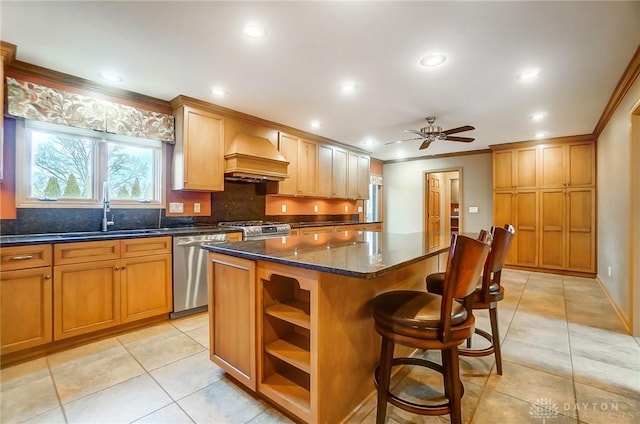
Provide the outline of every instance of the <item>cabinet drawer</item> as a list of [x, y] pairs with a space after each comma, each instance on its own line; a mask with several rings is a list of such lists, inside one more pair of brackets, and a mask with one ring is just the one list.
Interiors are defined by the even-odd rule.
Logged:
[[168, 237], [162, 237], [140, 238], [135, 239], [121, 240], [121, 246], [122, 250], [121, 254], [123, 258], [130, 257], [134, 257], [159, 254], [166, 254], [171, 253], [172, 245], [172, 238], [167, 236]]
[[22, 246], [2, 248], [0, 255], [0, 268], [4, 271], [49, 266], [52, 264], [52, 246], [49, 244], [44, 244], [42, 245], [38, 245]]
[[111, 240], [106, 241], [81, 242], [64, 244], [56, 244], [54, 247], [54, 261], [55, 265], [82, 263], [104, 260], [120, 259], [120, 240]]

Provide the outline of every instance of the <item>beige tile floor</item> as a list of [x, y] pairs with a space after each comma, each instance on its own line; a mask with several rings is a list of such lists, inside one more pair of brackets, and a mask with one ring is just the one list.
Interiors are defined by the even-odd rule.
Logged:
[[[640, 340], [629, 336], [595, 280], [506, 270], [502, 274], [507, 297], [499, 304], [500, 333], [503, 341], [504, 375], [497, 376], [493, 357], [461, 359], [461, 373], [465, 388], [463, 415], [466, 423], [640, 423]], [[199, 314], [79, 347], [4, 369], [0, 375], [0, 423], [252, 423], [291, 423], [266, 402], [253, 397], [241, 389], [208, 359], [208, 326], [206, 314]], [[403, 369], [394, 378], [394, 392], [418, 399], [443, 389], [439, 376], [423, 369]], [[419, 417], [389, 405], [387, 423], [447, 423], [448, 417]], [[375, 423], [375, 401], [373, 397], [349, 419], [349, 423]], [[478, 327], [489, 328], [487, 314], [483, 311], [476, 313]], [[439, 362], [439, 354], [427, 351], [427, 357]], [[478, 347], [484, 340], [473, 340]]]

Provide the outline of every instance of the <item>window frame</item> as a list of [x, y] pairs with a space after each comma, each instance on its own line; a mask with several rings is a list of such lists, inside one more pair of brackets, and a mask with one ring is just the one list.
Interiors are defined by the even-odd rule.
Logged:
[[[124, 136], [87, 129], [83, 129], [29, 120], [16, 120], [16, 182], [16, 208], [102, 208], [102, 182], [107, 180], [108, 172], [108, 148], [110, 143], [148, 147], [155, 150], [153, 167], [158, 170], [153, 173], [153, 189], [156, 199], [148, 201], [138, 200], [118, 199], [110, 195], [110, 208], [115, 209], [164, 209], [166, 202], [166, 160], [167, 154], [166, 145], [163, 141]], [[92, 140], [96, 143], [93, 158], [92, 197], [80, 199], [68, 198], [62, 198], [47, 200], [30, 197], [32, 145], [28, 136], [29, 130], [36, 130], [80, 137]]]

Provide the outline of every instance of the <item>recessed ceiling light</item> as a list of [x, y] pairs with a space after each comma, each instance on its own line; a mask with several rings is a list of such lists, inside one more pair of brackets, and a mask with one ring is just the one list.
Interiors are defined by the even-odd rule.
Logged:
[[446, 57], [444, 55], [440, 54], [430, 54], [420, 59], [420, 64], [425, 67], [434, 67], [438, 66], [442, 64], [446, 61]]
[[124, 81], [124, 77], [118, 73], [114, 71], [110, 70], [104, 70], [99, 72], [99, 76], [103, 79], [107, 81], [117, 83], [122, 82]]
[[534, 134], [535, 139], [536, 138], [544, 138], [548, 136], [549, 135], [548, 132], [538, 132]]
[[541, 69], [536, 68], [527, 70], [521, 72], [516, 75], [516, 79], [523, 81], [530, 80], [537, 78], [541, 73]]
[[212, 87], [210, 91], [213, 96], [218, 97], [223, 97], [227, 95], [227, 91], [224, 88], [220, 87]]
[[357, 86], [354, 82], [348, 81], [347, 81], [340, 84], [340, 91], [346, 94], [350, 94], [356, 91]]
[[319, 121], [317, 120], [312, 120], [309, 125], [310, 125], [311, 128], [316, 129], [320, 128], [321, 125]]
[[262, 38], [266, 36], [266, 29], [263, 27], [256, 24], [251, 23], [244, 26], [243, 29], [244, 34], [250, 37], [255, 38]]
[[539, 112], [529, 116], [530, 120], [535, 121], [539, 121], [543, 120], [546, 116], [547, 114], [543, 112]]
[[368, 137], [364, 139], [363, 144], [365, 146], [373, 146], [375, 143], [373, 139], [374, 138]]

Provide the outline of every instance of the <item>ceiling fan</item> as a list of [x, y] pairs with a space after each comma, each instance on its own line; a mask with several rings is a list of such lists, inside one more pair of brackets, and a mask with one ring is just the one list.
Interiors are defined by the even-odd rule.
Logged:
[[420, 131], [414, 130], [404, 130], [404, 132], [412, 133], [420, 136], [419, 137], [408, 139], [391, 142], [385, 144], [394, 144], [406, 141], [416, 140], [420, 139], [424, 140], [419, 148], [420, 150], [428, 148], [431, 143], [436, 140], [442, 140], [464, 142], [471, 142], [476, 139], [468, 137], [450, 136], [453, 134], [466, 131], [474, 130], [474, 126], [467, 125], [442, 131], [442, 127], [434, 125], [436, 118], [435, 116], [430, 116], [426, 118], [428, 125], [420, 129]]

